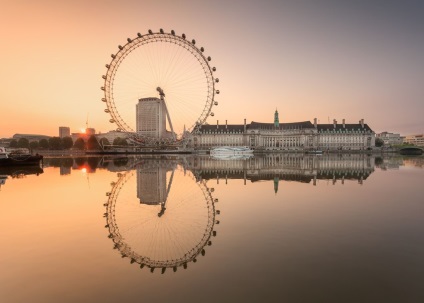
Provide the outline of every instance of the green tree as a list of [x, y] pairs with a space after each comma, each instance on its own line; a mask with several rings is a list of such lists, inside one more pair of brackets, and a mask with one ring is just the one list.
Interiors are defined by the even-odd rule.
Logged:
[[29, 147], [31, 150], [36, 149], [39, 147], [39, 142], [37, 141], [33, 141], [29, 143]]
[[87, 149], [92, 150], [100, 149], [100, 147], [99, 142], [98, 142], [96, 137], [93, 134], [92, 137], [91, 135], [87, 141]]
[[10, 142], [9, 147], [14, 148], [18, 147], [18, 143], [17, 140], [14, 139]]
[[375, 146], [378, 147], [382, 147], [384, 145], [384, 141], [380, 138], [376, 138], [375, 141]]
[[22, 148], [29, 148], [29, 140], [25, 138], [20, 138], [17, 143], [17, 147]]
[[55, 150], [62, 149], [62, 139], [59, 137], [50, 137], [48, 141], [49, 148]]
[[86, 144], [85, 143], [83, 139], [82, 138], [78, 138], [74, 143], [73, 147], [77, 149], [83, 150], [84, 149]]
[[39, 147], [42, 148], [46, 149], [49, 148], [49, 143], [47, 139], [41, 139], [39, 142]]
[[64, 149], [68, 149], [72, 148], [73, 144], [73, 141], [71, 137], [65, 137], [63, 138], [62, 139], [62, 144]]

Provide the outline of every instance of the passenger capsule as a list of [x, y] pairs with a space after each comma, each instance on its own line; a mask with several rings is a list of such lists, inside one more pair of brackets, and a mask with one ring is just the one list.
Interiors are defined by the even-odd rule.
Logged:
[[214, 114], [212, 111], [210, 114], [213, 118]]
[[105, 109], [104, 112], [106, 113], [110, 113], [110, 110], [109, 109]]
[[215, 72], [216, 71], [216, 67], [214, 67], [211, 69]]
[[161, 27], [160, 32], [162, 35], [164, 32], [164, 31]]
[[104, 91], [106, 89], [104, 87], [100, 87], [102, 88], [100, 89]]
[[102, 98], [101, 100], [102, 102], [106, 102], [106, 98]]
[[173, 30], [171, 30], [171, 34], [175, 36], [175, 31]]
[[200, 48], [201, 52], [204, 52], [204, 48], [202, 47]]
[[196, 42], [195, 39], [192, 39], [192, 43], [194, 46]]
[[141, 38], [142, 37], [141, 33], [137, 33], [137, 36]]
[[211, 61], [211, 57], [209, 55], [207, 58], [208, 61]]
[[109, 69], [110, 65], [108, 64], [106, 64], [105, 67]]
[[218, 83], [219, 81], [218, 77], [217, 79], [216, 77], [215, 82]]
[[111, 54], [111, 56], [114, 60], [115, 56], [116, 58], [115, 54]]
[[118, 45], [118, 48], [121, 50], [124, 48], [120, 45]]
[[133, 41], [129, 38], [127, 38], [128, 43], [131, 43]]
[[186, 36], [183, 32], [182, 37], [184, 39], [186, 39]]
[[152, 31], [152, 30], [149, 29], [148, 32], [150, 34], [154, 33]]
[[216, 90], [216, 94], [220, 94], [220, 91], [218, 90]]
[[101, 76], [103, 77], [101, 78], [106, 79], [106, 76], [104, 75]]
[[214, 104], [215, 105], [217, 106], [218, 105], [218, 101], [215, 101]]
[[115, 123], [115, 120], [114, 119], [110, 119], [109, 122], [111, 123]]

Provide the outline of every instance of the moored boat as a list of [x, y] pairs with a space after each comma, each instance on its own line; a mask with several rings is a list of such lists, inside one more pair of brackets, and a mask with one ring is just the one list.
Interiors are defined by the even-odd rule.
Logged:
[[4, 147], [0, 147], [0, 167], [3, 166], [13, 166], [34, 165], [41, 165], [43, 158], [43, 156], [38, 154], [34, 155], [27, 153], [19, 153], [7, 152], [5, 148]]

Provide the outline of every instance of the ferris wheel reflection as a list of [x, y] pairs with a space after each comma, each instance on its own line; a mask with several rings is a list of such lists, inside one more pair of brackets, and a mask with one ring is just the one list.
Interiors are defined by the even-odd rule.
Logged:
[[220, 222], [215, 218], [219, 211], [215, 210], [215, 201], [212, 196], [213, 189], [208, 188], [205, 181], [198, 181], [190, 170], [185, 170], [182, 164], [175, 161], [165, 161], [145, 160], [135, 165], [133, 169], [118, 174], [117, 182], [112, 182], [112, 190], [107, 193], [108, 198], [105, 215], [110, 238], [114, 243], [114, 249], [118, 250], [123, 258], [129, 258], [131, 263], [138, 263], [141, 268], [146, 267], [153, 273], [157, 268], [164, 274], [168, 268], [175, 272], [180, 267], [186, 269], [189, 262], [196, 262], [198, 257], [206, 255], [205, 247], [212, 244], [211, 238], [217, 234], [213, 227]]

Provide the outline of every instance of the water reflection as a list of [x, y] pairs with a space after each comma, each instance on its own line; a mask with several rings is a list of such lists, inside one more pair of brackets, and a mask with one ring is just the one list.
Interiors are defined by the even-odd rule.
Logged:
[[360, 184], [369, 177], [375, 168], [375, 158], [371, 156], [362, 154], [344, 155], [342, 154], [338, 155], [330, 154], [321, 156], [290, 154], [279, 154], [260, 157], [255, 157], [247, 159], [240, 159], [222, 160], [210, 158], [198, 158], [189, 164], [196, 173], [204, 179], [215, 179], [219, 183], [220, 179], [224, 179], [226, 183], [228, 179], [240, 179], [249, 180], [252, 182], [268, 180], [277, 183], [281, 180], [316, 184], [318, 179], [332, 180], [334, 185], [338, 179], [343, 184], [345, 180], [356, 180]]
[[104, 214], [108, 236], [113, 242], [113, 248], [119, 251], [122, 257], [149, 269], [152, 273], [157, 269], [164, 274], [168, 269], [175, 272], [181, 267], [186, 269], [190, 262], [196, 262], [198, 257], [206, 255], [205, 247], [212, 244], [211, 238], [216, 235], [215, 224], [220, 223], [215, 219], [219, 211], [214, 209], [216, 200], [212, 197], [214, 189], [207, 186], [211, 181], [218, 183], [223, 182], [228, 183], [228, 179], [239, 179], [252, 182], [267, 181], [272, 182], [274, 191], [277, 195], [280, 181], [290, 181], [316, 185], [318, 180], [329, 180], [333, 185], [353, 181], [361, 185], [378, 168], [382, 170], [397, 169], [403, 165], [423, 166], [423, 158], [388, 157], [359, 154], [337, 154], [315, 155], [289, 154], [271, 154], [246, 158], [219, 159], [206, 156], [190, 155], [137, 156], [125, 157], [89, 157], [53, 159], [46, 159], [46, 166], [59, 166], [61, 175], [69, 174], [72, 169], [93, 173], [98, 169], [105, 169], [117, 173], [117, 179], [111, 183], [111, 190], [106, 193], [108, 199], [104, 205], [106, 209]]
[[[206, 156], [192, 155], [172, 155], [152, 157], [141, 156], [123, 157], [88, 157], [49, 159], [45, 159], [45, 167], [51, 166], [60, 167], [60, 175], [66, 175], [71, 173], [71, 169], [78, 170], [83, 170], [88, 173], [93, 173], [98, 169], [106, 169], [113, 172], [125, 171], [143, 163], [162, 162], [165, 166], [173, 161], [193, 173], [197, 180], [207, 180], [216, 179], [216, 182], [228, 182], [228, 179], [241, 179], [252, 182], [263, 181], [272, 181], [278, 190], [278, 181], [290, 181], [317, 184], [317, 180], [328, 180], [335, 184], [339, 181], [342, 185], [346, 180], [355, 181], [361, 184], [373, 173], [376, 168], [383, 170], [398, 169], [403, 165], [420, 167], [424, 167], [424, 160], [423, 156], [409, 157], [397, 155], [386, 156], [388, 155], [343, 154], [306, 155], [298, 154], [270, 154], [247, 158], [219, 159]], [[147, 175], [152, 173], [157, 176], [156, 184], [162, 183], [166, 174], [161, 170], [155, 171], [143, 171], [142, 174]], [[156, 192], [155, 195], [161, 195], [158, 201], [165, 198], [167, 190], [160, 185], [155, 188], [161, 188], [162, 192]], [[140, 188], [149, 188], [153, 190], [151, 185], [145, 184]], [[141, 183], [151, 179], [140, 177]], [[149, 201], [147, 197], [143, 200]], [[145, 191], [144, 195], [149, 195]]]
[[6, 180], [7, 180], [9, 176], [14, 179], [24, 178], [27, 175], [37, 175], [37, 176], [43, 173], [44, 172], [42, 168], [38, 166], [8, 166], [4, 167], [0, 167], [0, 190], [2, 186], [6, 184]]
[[139, 263], [141, 268], [146, 266], [153, 272], [157, 267], [163, 274], [169, 267], [175, 272], [180, 267], [187, 268], [189, 262], [196, 262], [199, 255], [205, 256], [205, 246], [212, 244], [211, 237], [217, 235], [214, 229], [216, 213], [213, 199], [211, 194], [212, 190], [207, 187], [205, 181], [197, 181], [191, 170], [185, 170], [181, 159], [168, 160], [142, 159], [132, 158], [132, 168], [119, 174], [117, 181], [113, 182], [111, 191], [107, 193], [108, 200], [105, 204], [106, 210], [105, 215], [110, 238], [114, 243], [114, 248], [120, 251], [122, 257], [129, 258], [131, 263]]

